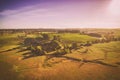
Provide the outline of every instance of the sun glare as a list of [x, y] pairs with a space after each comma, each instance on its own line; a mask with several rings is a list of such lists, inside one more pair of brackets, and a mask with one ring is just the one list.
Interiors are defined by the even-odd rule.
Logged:
[[111, 14], [116, 16], [120, 15], [120, 0], [112, 0], [108, 8], [108, 9]]

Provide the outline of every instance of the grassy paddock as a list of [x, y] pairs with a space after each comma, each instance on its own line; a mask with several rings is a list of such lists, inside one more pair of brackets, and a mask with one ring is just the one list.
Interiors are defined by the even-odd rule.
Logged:
[[[23, 54], [27, 52], [21, 51], [23, 52], [17, 52], [21, 49], [16, 49], [14, 48], [19, 46], [18, 44], [19, 42], [18, 35], [25, 35], [20, 33], [19, 33], [17, 34], [12, 34], [1, 36], [0, 39], [1, 44], [0, 49], [0, 69], [1, 73], [0, 76], [0, 80], [44, 80], [88, 80], [119, 80], [120, 78], [119, 76], [120, 72], [120, 68], [119, 64], [115, 64], [119, 62], [120, 62], [120, 41], [106, 43], [102, 43], [94, 44], [91, 46], [87, 46], [89, 47], [84, 46], [77, 50], [72, 50], [72, 53], [69, 53], [65, 55], [62, 57], [54, 57], [47, 61], [46, 63], [45, 61], [47, 57], [45, 55], [41, 56], [37, 56], [22, 60]], [[83, 35], [76, 33], [61, 33], [59, 34], [55, 33], [51, 34], [52, 33], [45, 33], [50, 35], [51, 36], [56, 35], [60, 35], [63, 40], [73, 42], [84, 42], [89, 41], [96, 40], [96, 38], [85, 35]], [[101, 63], [92, 61], [94, 62], [91, 61], [96, 59], [103, 59], [99, 61], [102, 61], [103, 63], [107, 63], [105, 64], [99, 64]], [[34, 34], [30, 34], [32, 35], [28, 35], [27, 37], [38, 37]], [[107, 64], [116, 65], [119, 67], [112, 67], [108, 65], [105, 65]], [[105, 55], [106, 52], [108, 54], [107, 59], [104, 59]], [[88, 62], [84, 62], [84, 58], [86, 60], [92, 60]], [[11, 49], [13, 50], [8, 50]]]

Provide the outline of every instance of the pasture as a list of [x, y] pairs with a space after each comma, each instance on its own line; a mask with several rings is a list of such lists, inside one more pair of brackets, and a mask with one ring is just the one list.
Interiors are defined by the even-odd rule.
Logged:
[[[35, 34], [37, 33], [28, 34], [24, 32], [19, 32], [1, 35], [0, 40], [0, 80], [120, 80], [120, 45], [119, 34], [120, 36], [119, 30], [112, 30], [113, 33], [114, 31], [114, 39], [112, 38], [111, 40], [111, 37], [104, 40], [102, 42], [100, 41], [103, 36], [107, 34], [107, 33], [104, 32], [106, 31], [111, 34], [111, 30], [94, 30], [88, 29], [87, 31], [89, 32], [100, 33], [102, 36], [101, 38], [89, 36], [88, 33], [81, 34], [81, 33], [68, 33], [46, 32], [42, 32]], [[26, 44], [25, 40], [29, 41]]]

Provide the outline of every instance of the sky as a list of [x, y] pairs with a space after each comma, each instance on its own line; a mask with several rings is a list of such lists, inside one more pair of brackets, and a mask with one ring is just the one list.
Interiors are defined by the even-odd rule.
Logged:
[[120, 0], [0, 0], [0, 29], [15, 29], [32, 28], [120, 28]]

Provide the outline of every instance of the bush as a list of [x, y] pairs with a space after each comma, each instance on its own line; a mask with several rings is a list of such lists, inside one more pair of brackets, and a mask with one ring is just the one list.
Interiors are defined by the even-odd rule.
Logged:
[[29, 46], [33, 44], [35, 44], [35, 42], [36, 42], [34, 38], [26, 38], [24, 41], [24, 45]]
[[49, 40], [50, 38], [51, 37], [47, 34], [42, 34], [43, 39], [45, 40]]
[[33, 55], [44, 55], [45, 53], [45, 52], [42, 48], [42, 46], [31, 46], [31, 51]]
[[49, 52], [54, 51], [61, 48], [60, 43], [58, 41], [54, 40], [55, 41], [51, 41], [47, 43], [43, 44], [42, 43], [43, 50]]
[[58, 36], [54, 35], [56, 36], [53, 36], [53, 40], [61, 41], [61, 39], [59, 35]]
[[74, 44], [73, 42], [71, 48], [73, 49], [77, 49], [77, 43], [74, 42]]
[[90, 40], [89, 42], [88, 40], [84, 46], [91, 46], [92, 44], [91, 45]]

